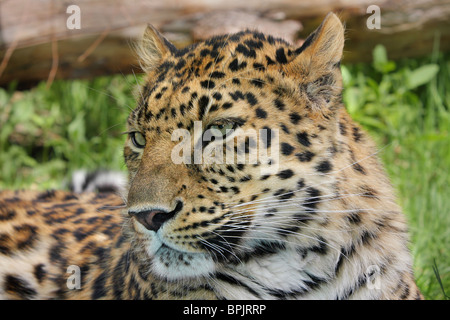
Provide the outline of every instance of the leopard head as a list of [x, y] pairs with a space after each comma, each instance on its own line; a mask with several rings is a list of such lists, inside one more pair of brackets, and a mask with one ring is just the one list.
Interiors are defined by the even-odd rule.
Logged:
[[334, 163], [332, 159], [338, 147], [336, 139], [338, 127], [336, 114], [341, 107], [342, 80], [339, 66], [344, 45], [344, 29], [339, 19], [331, 13], [298, 49], [282, 40], [256, 32], [248, 31], [218, 36], [179, 50], [152, 27], [148, 26], [138, 51], [143, 69], [146, 73], [145, 82], [140, 91], [137, 106], [128, 118], [128, 138], [123, 152], [129, 173], [127, 204], [131, 231], [151, 272], [162, 278], [172, 280], [203, 277], [214, 273], [221, 268], [247, 261], [249, 256], [291, 245], [311, 244], [313, 236], [297, 237], [297, 232], [308, 222], [317, 230], [327, 218], [320, 214], [320, 198], [332, 193]]

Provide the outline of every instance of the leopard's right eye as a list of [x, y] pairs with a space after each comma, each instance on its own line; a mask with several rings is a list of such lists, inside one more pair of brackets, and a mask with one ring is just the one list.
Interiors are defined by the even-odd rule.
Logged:
[[237, 124], [231, 123], [228, 123], [224, 124], [218, 124], [212, 125], [208, 128], [211, 130], [217, 131], [219, 135], [225, 137], [230, 131], [231, 130], [235, 129], [236, 125]]
[[135, 147], [142, 149], [145, 147], [146, 141], [144, 135], [139, 132], [131, 132], [129, 134], [132, 142]]

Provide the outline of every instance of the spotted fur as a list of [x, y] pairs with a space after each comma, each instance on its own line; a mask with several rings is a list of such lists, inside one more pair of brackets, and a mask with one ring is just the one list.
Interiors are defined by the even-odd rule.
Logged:
[[[0, 193], [0, 296], [6, 298], [33, 299], [61, 298], [70, 299], [166, 299], [170, 298], [231, 299], [422, 299], [413, 277], [405, 219], [395, 200], [394, 192], [377, 157], [377, 149], [368, 136], [348, 115], [341, 101], [342, 80], [339, 66], [344, 42], [344, 27], [334, 14], [329, 14], [319, 28], [298, 49], [279, 39], [252, 31], [224, 35], [178, 50], [152, 27], [148, 28], [139, 51], [147, 79], [140, 93], [137, 106], [127, 120], [129, 135], [123, 152], [129, 172], [129, 185], [124, 200], [112, 194], [74, 194], [57, 191], [40, 194], [23, 191]], [[278, 147], [280, 156], [252, 164], [173, 163], [170, 154], [179, 141], [173, 141], [172, 134], [177, 129], [195, 130], [195, 121], [202, 121], [203, 129], [214, 123], [231, 122], [243, 129], [265, 129], [266, 138], [260, 146], [270, 153]], [[81, 272], [81, 289], [70, 289], [67, 283], [71, 275], [68, 266], [78, 266]], [[236, 147], [248, 155], [257, 151], [253, 140], [249, 138]], [[146, 143], [135, 144], [137, 132]]]

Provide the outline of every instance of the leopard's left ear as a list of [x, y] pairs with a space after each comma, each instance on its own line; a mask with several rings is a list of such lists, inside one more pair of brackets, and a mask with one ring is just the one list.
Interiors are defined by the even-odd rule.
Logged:
[[286, 65], [285, 70], [290, 76], [298, 80], [300, 90], [306, 97], [309, 101], [308, 105], [313, 109], [317, 111], [325, 111], [327, 106], [333, 105], [333, 98], [341, 94], [342, 80], [339, 66], [342, 58], [344, 43], [344, 28], [339, 18], [333, 13], [329, 13], [325, 18], [322, 23], [305, 41], [302, 46], [295, 51], [295, 58]]
[[161, 62], [164, 57], [173, 53], [177, 50], [175, 46], [169, 41], [154, 27], [150, 24], [148, 24], [143, 36], [142, 40], [137, 44], [135, 49], [138, 56], [141, 67], [145, 73], [149, 72], [157, 67]]

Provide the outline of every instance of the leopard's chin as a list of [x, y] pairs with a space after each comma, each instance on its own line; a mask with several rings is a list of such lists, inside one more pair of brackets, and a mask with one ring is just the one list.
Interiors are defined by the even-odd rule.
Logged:
[[187, 279], [193, 279], [207, 277], [215, 272], [215, 263], [212, 257], [207, 253], [200, 253], [180, 251], [161, 242], [158, 244], [153, 243], [149, 253], [152, 259], [151, 270], [154, 275], [160, 278], [171, 281]]

